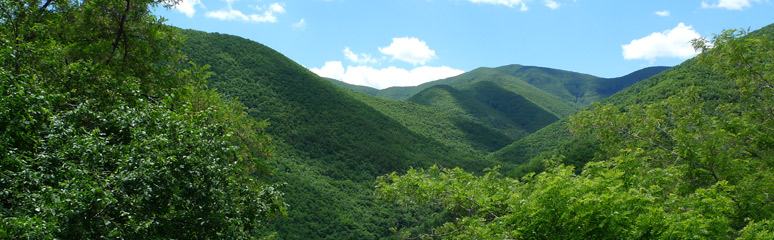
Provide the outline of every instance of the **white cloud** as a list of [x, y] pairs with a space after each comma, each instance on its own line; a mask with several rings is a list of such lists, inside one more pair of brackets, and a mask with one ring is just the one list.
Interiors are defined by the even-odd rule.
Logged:
[[361, 64], [372, 63], [376, 63], [378, 59], [374, 59], [370, 54], [366, 54], [360, 53], [362, 54], [357, 54], [353, 52], [348, 48], [350, 47], [346, 47], [343, 51], [344, 54], [347, 59], [353, 62]]
[[215, 18], [221, 20], [238, 20], [242, 21], [264, 23], [262, 22], [274, 23], [278, 21], [276, 15], [285, 13], [286, 11], [282, 5], [278, 3], [274, 3], [264, 10], [263, 8], [259, 7], [255, 8], [259, 11], [264, 11], [260, 14], [251, 14], [247, 15], [238, 10], [233, 9], [231, 6], [231, 1], [227, 1], [228, 3], [228, 8], [225, 10], [211, 11], [206, 13], [205, 16], [209, 18]]
[[200, 0], [181, 0], [178, 4], [174, 6], [175, 9], [180, 12], [185, 14], [187, 17], [192, 18], [194, 15], [196, 11], [195, 6], [198, 5], [203, 6], [203, 5]]
[[747, 7], [751, 7], [750, 1], [751, 2], [760, 2], [760, 0], [718, 0], [717, 3], [711, 4], [704, 1], [703, 0], [701, 4], [702, 8], [722, 8], [730, 10], [742, 10], [742, 9]]
[[622, 45], [624, 59], [628, 60], [637, 59], [646, 59], [652, 62], [657, 58], [677, 58], [686, 59], [695, 56], [696, 52], [689, 41], [701, 37], [691, 26], [687, 26], [683, 23], [679, 23], [675, 28], [661, 32], [655, 32], [643, 38], [633, 40], [628, 44]]
[[347, 66], [346, 71], [340, 61], [330, 61], [325, 63], [323, 67], [309, 69], [320, 76], [340, 80], [351, 84], [374, 87], [378, 89], [382, 89], [393, 86], [415, 86], [427, 82], [454, 76], [464, 73], [464, 71], [445, 66], [438, 67], [422, 66], [409, 70], [392, 66], [390, 67], [378, 69], [367, 66]]
[[656, 11], [655, 14], [659, 16], [665, 17], [670, 16], [670, 11], [666, 10], [662, 10], [664, 11]]
[[392, 56], [392, 58], [413, 64], [414, 65], [420, 64], [423, 65], [428, 61], [435, 57], [435, 51], [430, 49], [426, 43], [416, 38], [402, 37], [404, 38], [393, 38], [392, 43], [388, 46], [383, 48], [379, 47], [379, 51], [384, 54]]
[[512, 8], [516, 6], [520, 6], [520, 10], [523, 11], [527, 11], [528, 9], [527, 4], [526, 6], [525, 0], [468, 0], [469, 2], [476, 3], [495, 4], [504, 5]]
[[303, 19], [298, 20], [300, 21], [293, 24], [292, 25], [293, 28], [300, 29], [305, 29], [307, 24], [306, 25], [305, 19], [301, 18]]
[[280, 13], [285, 13], [286, 11], [282, 5], [278, 3], [274, 3], [270, 5], [269, 10], [266, 11], [269, 12], [273, 12]]
[[205, 16], [211, 18], [215, 18], [221, 20], [239, 20], [248, 21], [249, 17], [240, 11], [232, 9], [228, 9], [230, 10], [225, 10], [211, 11], [206, 13]]
[[555, 1], [551, 0], [546, 0], [544, 1], [546, 6], [552, 9], [558, 9], [560, 6], [560, 4]]

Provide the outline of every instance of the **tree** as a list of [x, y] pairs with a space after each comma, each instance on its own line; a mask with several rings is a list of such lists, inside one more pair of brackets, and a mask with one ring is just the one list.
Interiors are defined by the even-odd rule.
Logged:
[[726, 94], [735, 94], [732, 101], [720, 104], [707, 100], [702, 89], [690, 88], [663, 101], [625, 106], [595, 105], [571, 118], [572, 129], [577, 134], [590, 134], [598, 139], [602, 154], [588, 163], [580, 174], [561, 164], [561, 156], [547, 161], [547, 171], [520, 179], [500, 178], [492, 171], [480, 177], [455, 169], [411, 170], [401, 177], [395, 173], [377, 179], [377, 186], [380, 196], [403, 204], [420, 204], [441, 205], [458, 217], [420, 238], [471, 239], [513, 238], [519, 239], [718, 239], [738, 237], [742, 239], [771, 238], [774, 215], [774, 140], [773, 112], [774, 108], [773, 83], [774, 42], [765, 32], [752, 34], [739, 30], [731, 30], [716, 36], [711, 42], [701, 39], [694, 41], [696, 48], [705, 51], [697, 58], [701, 63], [724, 77], [737, 83], [738, 89], [729, 89]]
[[163, 25], [161, 20], [149, 14], [152, 7], [173, 2], [100, 0], [84, 1], [50, 0], [45, 2], [33, 1], [0, 1], [0, 150], [0, 238], [68, 238], [73, 239], [120, 238], [255, 238], [262, 235], [264, 223], [284, 211], [285, 205], [276, 186], [262, 183], [259, 178], [268, 171], [262, 162], [271, 155], [270, 137], [265, 133], [266, 121], [258, 122], [247, 116], [243, 105], [206, 88], [207, 67], [185, 64], [179, 50], [180, 38], [174, 29]]

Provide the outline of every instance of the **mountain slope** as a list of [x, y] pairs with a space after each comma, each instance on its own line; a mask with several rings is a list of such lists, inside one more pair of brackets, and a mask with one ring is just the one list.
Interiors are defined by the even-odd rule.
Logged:
[[[514, 138], [488, 126], [473, 115], [460, 112], [455, 112], [450, 109], [444, 109], [437, 107], [421, 105], [410, 101], [401, 101], [371, 96], [354, 91], [350, 91], [351, 95], [391, 118], [399, 122], [404, 126], [412, 131], [440, 142], [447, 146], [482, 157], [487, 154], [497, 150], [513, 142]], [[528, 134], [523, 131], [518, 131], [514, 137], [520, 138]]]
[[451, 86], [457, 88], [465, 85], [474, 84], [477, 82], [488, 81], [496, 84], [501, 88], [522, 96], [531, 102], [558, 117], [561, 118], [577, 111], [576, 109], [561, 99], [536, 87], [535, 87], [524, 81], [515, 77], [505, 74], [490, 68], [480, 68], [475, 70], [453, 77], [420, 85], [415, 88], [419, 89], [423, 89], [428, 87], [442, 84]]
[[539, 67], [516, 65], [510, 65], [494, 68], [499, 71], [521, 79], [538, 88], [559, 97], [564, 100], [579, 108], [587, 106], [592, 102], [600, 100], [609, 96], [622, 89], [669, 68], [667, 67], [651, 67], [639, 70], [621, 77], [615, 78], [601, 78], [590, 75], [555, 69]]
[[385, 220], [400, 218], [400, 210], [374, 205], [372, 201], [372, 182], [375, 176], [416, 166], [421, 167], [436, 163], [448, 166], [460, 166], [473, 169], [481, 169], [491, 165], [474, 157], [414, 132], [339, 88], [268, 47], [239, 37], [193, 31], [183, 31], [187, 38], [183, 51], [194, 63], [210, 65], [215, 74], [207, 84], [227, 96], [234, 97], [244, 103], [250, 116], [260, 119], [267, 119], [271, 125], [267, 129], [278, 144], [274, 181], [287, 182], [286, 197], [291, 205], [288, 217], [280, 220], [273, 226], [283, 239], [327, 238], [339, 239], [344, 238], [369, 239], [387, 235]]
[[514, 139], [517, 139], [528, 135], [528, 131], [514, 122], [507, 116], [501, 112], [478, 100], [468, 94], [447, 85], [437, 85], [424, 90], [410, 98], [407, 101], [427, 106], [431, 106], [459, 115], [471, 116], [486, 126], [499, 131]]
[[523, 96], [507, 90], [492, 82], [486, 81], [481, 81], [466, 85], [460, 86], [463, 90], [476, 99], [502, 113], [519, 126], [531, 133], [559, 119], [558, 118], [532, 102], [528, 100]]
[[[725, 89], [730, 89], [731, 83], [726, 82], [716, 76], [711, 76], [709, 70], [696, 64], [693, 60], [689, 60], [679, 65], [674, 67], [645, 80], [639, 82], [605, 99], [601, 100], [600, 104], [612, 103], [621, 106], [625, 106], [629, 104], [652, 102], [665, 99], [669, 96], [673, 95], [684, 89], [693, 86], [701, 89], [707, 99], [721, 99]], [[569, 155], [570, 149], [581, 150], [577, 145], [582, 137], [571, 135], [567, 120], [562, 120], [554, 123], [539, 131], [493, 153], [488, 156], [491, 160], [513, 163], [526, 163], [531, 162], [529, 166], [522, 166], [530, 170], [519, 170], [521, 173], [539, 169], [539, 158], [550, 157], [555, 154], [562, 154]], [[593, 157], [593, 152], [582, 156], [578, 155], [576, 159], [565, 159], [569, 162], [577, 162], [581, 159], [589, 159]], [[584, 140], [585, 148], [595, 148], [589, 140]]]
[[[392, 87], [380, 90], [368, 87], [347, 84], [333, 79], [329, 79], [334, 84], [370, 95], [400, 100], [405, 100], [432, 86], [445, 85], [456, 87], [476, 81], [488, 81], [497, 83], [507, 89], [523, 96], [534, 103], [546, 109], [561, 118], [570, 114], [588, 105], [592, 102], [601, 100], [635, 83], [668, 69], [668, 67], [648, 67], [617, 78], [601, 78], [590, 75], [555, 69], [548, 68], [518, 65], [514, 64], [495, 68], [479, 68], [461, 75], [426, 83], [413, 87]], [[540, 96], [545, 94], [553, 96], [551, 97]], [[557, 104], [557, 100], [564, 102]], [[527, 88], [524, 83], [531, 86]]]
[[[737, 95], [732, 91], [738, 91], [733, 82], [713, 73], [708, 67], [700, 65], [696, 60], [691, 59], [622, 90], [601, 101], [600, 104], [614, 104], [623, 108], [628, 105], [653, 103], [677, 94], [688, 88], [696, 88], [699, 96], [709, 103], [704, 105], [707, 111], [714, 111], [714, 107], [724, 103], [738, 101], [729, 97]], [[563, 120], [550, 125], [539, 131], [493, 153], [487, 156], [492, 160], [518, 164], [522, 163], [526, 164], [516, 169], [513, 173], [517, 175], [532, 171], [538, 171], [543, 168], [540, 159], [555, 155], [576, 156], [564, 160], [581, 166], [582, 159], [590, 159], [594, 157], [597, 142], [587, 136], [575, 136], [569, 131], [568, 121]], [[770, 25], [747, 35], [757, 37], [766, 34], [770, 39], [774, 34], [774, 25]], [[579, 148], [578, 142], [584, 143]], [[632, 74], [641, 74], [636, 72]]]

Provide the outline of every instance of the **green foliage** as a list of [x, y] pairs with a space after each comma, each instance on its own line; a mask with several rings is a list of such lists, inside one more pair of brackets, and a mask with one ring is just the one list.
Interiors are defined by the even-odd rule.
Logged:
[[[474, 115], [455, 112], [437, 107], [426, 106], [407, 101], [390, 100], [385, 98], [368, 96], [357, 92], [351, 92], [352, 96], [360, 100], [414, 132], [431, 138], [447, 146], [466, 152], [481, 156], [497, 150], [511, 143], [513, 139], [505, 134], [482, 123]], [[525, 132], [519, 131], [517, 137], [525, 136]]]
[[560, 118], [567, 116], [577, 111], [577, 108], [558, 97], [540, 89], [530, 84], [524, 80], [491, 68], [480, 68], [460, 75], [440, 81], [430, 82], [416, 87], [421, 88], [426, 88], [430, 86], [442, 84], [457, 87], [483, 81], [491, 82], [506, 90], [522, 96], [531, 102], [556, 116]]
[[448, 85], [456, 88], [464, 85], [468, 85], [479, 81], [496, 83], [506, 89], [524, 97], [555, 115], [559, 117], [565, 117], [594, 102], [605, 98], [631, 85], [664, 71], [668, 67], [651, 67], [639, 70], [618, 78], [600, 78], [589, 75], [547, 68], [516, 65], [509, 65], [495, 68], [479, 68], [461, 75], [431, 82], [412, 87], [392, 87], [380, 90], [366, 87], [347, 84], [333, 79], [327, 79], [339, 86], [369, 95], [398, 100], [406, 100], [429, 88], [440, 85]]
[[[373, 200], [373, 181], [378, 175], [405, 170], [412, 166], [428, 167], [435, 163], [446, 166], [463, 166], [469, 169], [482, 169], [494, 164], [476, 158], [473, 151], [467, 151], [452, 141], [443, 142], [420, 133], [423, 126], [408, 128], [398, 120], [391, 118], [391, 114], [402, 114], [409, 110], [380, 110], [352, 94], [349, 90], [339, 88], [277, 52], [263, 45], [238, 37], [185, 30], [183, 52], [194, 62], [210, 65], [214, 74], [207, 83], [208, 87], [243, 103], [250, 117], [269, 120], [272, 127], [267, 129], [276, 147], [276, 161], [271, 161], [270, 166], [275, 169], [269, 180], [278, 183], [289, 183], [282, 189], [289, 204], [287, 217], [272, 223], [271, 229], [277, 231], [277, 237], [285, 239], [373, 239], [393, 235], [388, 229], [396, 223], [421, 224], [423, 218], [434, 213], [424, 209], [415, 211], [398, 206], [377, 205]], [[487, 141], [478, 141], [481, 149], [489, 148]], [[495, 143], [505, 145], [501, 140]]]
[[649, 177], [650, 182], [639, 182], [622, 172], [602, 165], [590, 167], [587, 174], [575, 175], [572, 168], [561, 166], [551, 167], [548, 172], [526, 177], [522, 181], [498, 176], [493, 170], [481, 177], [474, 176], [459, 169], [441, 169], [434, 167], [424, 170], [411, 170], [401, 177], [393, 174], [377, 179], [380, 196], [407, 205], [424, 204], [441, 206], [456, 214], [456, 219], [419, 236], [423, 238], [464, 239], [618, 239], [702, 239], [723, 237], [729, 234], [728, 219], [723, 215], [734, 211], [727, 204], [733, 200], [721, 194], [724, 186], [720, 185], [683, 197], [666, 196], [668, 191], [657, 185], [673, 181], [673, 171], [653, 172]]
[[[735, 96], [739, 94], [732, 81], [728, 81], [720, 75], [712, 72], [710, 68], [698, 63], [695, 59], [691, 59], [679, 65], [671, 68], [622, 90], [600, 101], [600, 104], [614, 104], [618, 106], [624, 106], [638, 104], [648, 104], [661, 101], [671, 96], [681, 94], [682, 90], [692, 87], [698, 88], [696, 92], [708, 104], [704, 104], [705, 111], [714, 111], [713, 106], [733, 101]], [[588, 135], [572, 134], [567, 121], [563, 119], [548, 126], [487, 156], [493, 161], [507, 163], [527, 163], [522, 166], [518, 166], [510, 175], [518, 177], [530, 172], [541, 172], [544, 168], [541, 160], [555, 156], [580, 155], [575, 150], [583, 152], [588, 156], [595, 156], [590, 152], [598, 148], [599, 143], [587, 139], [594, 137]], [[587, 142], [586, 147], [577, 147], [576, 142]], [[568, 156], [566, 164], [576, 165]]]
[[447, 85], [437, 85], [424, 90], [408, 99], [407, 101], [444, 110], [453, 114], [460, 116], [468, 116], [488, 127], [497, 130], [513, 139], [518, 139], [528, 135], [528, 131], [510, 119], [510, 116], [475, 98], [470, 94], [466, 93]]
[[560, 119], [520, 95], [502, 88], [495, 83], [484, 81], [479, 81], [462, 88], [476, 99], [502, 113], [517, 125], [529, 132], [534, 132], [549, 124]]
[[176, 31], [165, 26], [149, 12], [158, 1], [83, 1], [0, 1], [0, 110], [0, 238], [68, 239], [119, 238], [254, 238], [263, 234], [268, 219], [285, 211], [282, 196], [275, 186], [262, 183], [258, 178], [267, 171], [262, 162], [270, 155], [269, 137], [264, 133], [265, 122], [257, 122], [247, 117], [243, 106], [202, 87], [207, 77], [206, 69], [195, 66], [178, 71], [174, 68], [179, 62]]
[[639, 70], [621, 77], [615, 78], [601, 78], [589, 75], [547, 68], [516, 65], [509, 65], [496, 68], [497, 70], [523, 80], [536, 87], [542, 90], [559, 97], [565, 101], [580, 109], [589, 105], [593, 102], [599, 101], [629, 86], [659, 73], [669, 68], [666, 67], [651, 67]]
[[[695, 60], [726, 79], [735, 80], [735, 88], [719, 93], [696, 87], [690, 87], [664, 99], [624, 106], [598, 104], [572, 117], [570, 123], [574, 134], [585, 137], [592, 136], [597, 139], [577, 141], [599, 149], [591, 151], [595, 161], [588, 162], [580, 173], [562, 163], [561, 157], [547, 158], [545, 172], [525, 175], [520, 181], [509, 177], [498, 177], [494, 170], [480, 177], [455, 169], [430, 168], [426, 170], [410, 170], [404, 175], [391, 174], [377, 179], [378, 192], [381, 197], [401, 204], [426, 204], [444, 207], [456, 215], [455, 219], [419, 237], [453, 239], [707, 239], [771, 239], [771, 222], [774, 218], [773, 191], [774, 128], [774, 96], [772, 66], [774, 59], [774, 41], [765, 34], [748, 34], [744, 31], [732, 30], [716, 36], [710, 45], [703, 40], [696, 41], [695, 46], [706, 51]], [[655, 88], [637, 96], [650, 97], [666, 88]], [[665, 79], [666, 83], [674, 85], [679, 79]], [[712, 98], [727, 93], [732, 95], [723, 98]]]

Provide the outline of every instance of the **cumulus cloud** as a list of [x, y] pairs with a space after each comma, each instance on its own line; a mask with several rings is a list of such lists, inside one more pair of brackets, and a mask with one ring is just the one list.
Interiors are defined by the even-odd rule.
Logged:
[[369, 55], [371, 54], [366, 54], [360, 53], [362, 54], [357, 54], [353, 52], [348, 48], [350, 47], [346, 47], [343, 51], [344, 54], [347, 59], [353, 62], [361, 64], [371, 63], [375, 63], [378, 61]]
[[560, 4], [555, 1], [551, 0], [545, 0], [544, 2], [546, 6], [552, 9], [558, 9], [560, 6]]
[[524, 0], [468, 0], [469, 2], [476, 3], [494, 4], [499, 5], [504, 5], [512, 8], [516, 6], [520, 6], [520, 10], [522, 11], [526, 11], [529, 9], [528, 8]]
[[206, 13], [205, 16], [209, 18], [213, 18], [221, 20], [236, 20], [261, 23], [265, 22], [272, 23], [277, 22], [277, 18], [276, 15], [285, 13], [286, 11], [282, 5], [278, 3], [274, 3], [265, 8], [261, 7], [255, 8], [259, 11], [264, 11], [260, 14], [245, 14], [238, 10], [233, 9], [231, 6], [231, 2], [229, 1], [228, 8], [224, 10], [212, 11]]
[[306, 24], [305, 19], [301, 18], [303, 19], [301, 19], [297, 22], [293, 24], [292, 25], [293, 28], [300, 29], [304, 29], [306, 28]]
[[192, 18], [194, 15], [196, 11], [195, 7], [196, 5], [203, 6], [203, 5], [200, 0], [181, 0], [178, 4], [174, 6], [174, 9], [182, 13], [184, 13], [187, 17]]
[[665, 17], [670, 16], [670, 11], [666, 10], [662, 10], [664, 11], [656, 11], [655, 14], [659, 16]]
[[622, 45], [624, 59], [628, 60], [637, 59], [646, 59], [652, 62], [657, 58], [677, 58], [686, 59], [695, 56], [696, 52], [689, 41], [701, 37], [691, 26], [687, 26], [683, 23], [679, 23], [675, 28], [661, 32], [655, 32], [643, 38], [633, 40], [628, 44]]
[[[715, 3], [709, 3], [706, 1], [702, 1], [701, 5], [703, 9], [704, 8], [722, 8], [730, 10], [741, 10], [747, 7], [751, 7], [751, 2], [760, 2], [760, 0], [717, 0], [717, 2]], [[711, 2], [715, 2], [714, 0]]]
[[392, 56], [392, 59], [395, 59], [417, 65], [417, 64], [424, 65], [428, 61], [435, 57], [435, 51], [430, 49], [426, 43], [416, 38], [402, 37], [404, 38], [393, 38], [392, 43], [388, 46], [383, 48], [379, 48], [380, 52], [386, 55]]
[[325, 63], [323, 67], [309, 69], [320, 76], [340, 80], [350, 84], [373, 87], [379, 89], [395, 86], [415, 86], [427, 82], [454, 76], [464, 73], [464, 71], [445, 66], [438, 67], [422, 66], [409, 70], [392, 66], [390, 67], [377, 69], [369, 66], [347, 66], [346, 70], [340, 61], [330, 61]]

